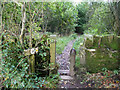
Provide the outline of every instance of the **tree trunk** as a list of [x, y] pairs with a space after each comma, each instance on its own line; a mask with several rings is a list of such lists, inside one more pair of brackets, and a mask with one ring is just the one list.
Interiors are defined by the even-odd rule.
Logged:
[[[30, 65], [29, 69], [29, 73], [35, 73], [35, 58], [34, 54], [31, 54], [28, 59], [29, 59], [29, 67]], [[30, 18], [30, 40], [29, 47], [31, 50], [32, 46], [32, 19], [34, 18]], [[29, 6], [30, 16], [32, 16], [31, 13], [30, 4], [29, 2]]]
[[20, 42], [22, 46], [23, 44], [23, 39], [24, 35], [25, 23], [26, 16], [25, 9], [25, 1], [24, 3], [21, 7], [22, 17], [22, 27], [20, 37]]

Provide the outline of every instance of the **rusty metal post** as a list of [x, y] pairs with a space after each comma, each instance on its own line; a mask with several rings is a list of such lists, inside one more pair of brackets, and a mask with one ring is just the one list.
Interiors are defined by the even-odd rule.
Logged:
[[76, 51], [75, 49], [71, 49], [70, 54], [70, 76], [74, 76], [75, 75], [74, 66], [75, 68], [75, 63]]

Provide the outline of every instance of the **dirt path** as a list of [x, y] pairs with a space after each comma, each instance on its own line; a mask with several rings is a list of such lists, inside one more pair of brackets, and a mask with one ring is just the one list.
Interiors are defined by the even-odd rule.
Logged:
[[66, 47], [65, 47], [63, 52], [61, 53], [63, 54], [58, 55], [57, 53], [56, 57], [57, 63], [61, 64], [60, 65], [59, 71], [60, 70], [69, 70], [69, 64], [70, 64], [69, 60], [70, 54], [69, 56], [70, 51], [72, 48], [73, 44], [75, 41], [76, 40], [71, 40], [73, 41], [70, 41]]
[[72, 48], [73, 44], [75, 41], [76, 40], [71, 40], [73, 41], [70, 41], [64, 49], [65, 50], [61, 53], [63, 54], [57, 55], [56, 56], [56, 60], [58, 64], [59, 62], [60, 66], [60, 67], [58, 71], [60, 74], [61, 79], [62, 79], [59, 83], [59, 88], [81, 88], [85, 86], [81, 85], [80, 84], [80, 79], [78, 83], [75, 77], [71, 77], [69, 74], [69, 68], [70, 62], [69, 61], [70, 55], [70, 51]]

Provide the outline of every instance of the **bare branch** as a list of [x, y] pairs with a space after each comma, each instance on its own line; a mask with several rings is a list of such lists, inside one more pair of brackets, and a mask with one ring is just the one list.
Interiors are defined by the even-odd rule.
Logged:
[[23, 35], [25, 27], [25, 21], [26, 17], [25, 6], [25, 1], [23, 5], [21, 8], [22, 10], [21, 9], [22, 13], [22, 27], [20, 37], [21, 46], [23, 44], [23, 40], [21, 39], [23, 39]]

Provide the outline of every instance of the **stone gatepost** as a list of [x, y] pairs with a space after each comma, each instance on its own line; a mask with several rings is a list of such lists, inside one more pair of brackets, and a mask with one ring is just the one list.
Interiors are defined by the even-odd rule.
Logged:
[[86, 66], [85, 68], [86, 63], [85, 56], [85, 48], [83, 44], [84, 43], [80, 43], [80, 53], [79, 51], [80, 59], [80, 72], [86, 72]]
[[75, 74], [74, 67], [75, 67], [75, 63], [76, 51], [75, 49], [71, 49], [70, 54], [70, 76], [72, 76], [72, 78]]

